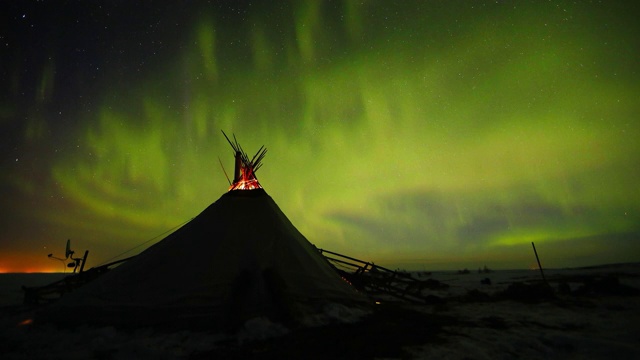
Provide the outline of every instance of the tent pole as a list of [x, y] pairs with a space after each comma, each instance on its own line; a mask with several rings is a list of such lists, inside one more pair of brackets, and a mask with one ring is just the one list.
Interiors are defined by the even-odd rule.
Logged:
[[240, 180], [240, 175], [242, 163], [241, 153], [240, 151], [236, 151], [235, 158], [234, 181], [234, 185], [235, 184]]

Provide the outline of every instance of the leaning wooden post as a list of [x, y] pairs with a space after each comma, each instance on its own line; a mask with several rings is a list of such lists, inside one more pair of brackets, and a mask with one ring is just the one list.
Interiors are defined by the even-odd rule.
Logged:
[[548, 284], [545, 277], [542, 266], [541, 265], [538, 254], [537, 253], [534, 242], [531, 242], [536, 258], [539, 268], [542, 278], [546, 285], [547, 284]]
[[82, 273], [84, 268], [89, 251], [90, 250], [86, 250], [84, 255], [83, 258], [82, 263], [80, 267], [79, 273]]

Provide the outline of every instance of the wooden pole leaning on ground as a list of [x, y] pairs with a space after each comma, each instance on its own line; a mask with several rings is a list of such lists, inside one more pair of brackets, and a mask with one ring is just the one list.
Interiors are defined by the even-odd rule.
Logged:
[[80, 265], [79, 273], [81, 273], [83, 272], [86, 261], [89, 251], [90, 250], [86, 250], [82, 260], [81, 267]]
[[545, 277], [542, 266], [541, 265], [536, 249], [534, 242], [531, 242], [538, 265], [542, 278], [545, 284], [548, 284]]

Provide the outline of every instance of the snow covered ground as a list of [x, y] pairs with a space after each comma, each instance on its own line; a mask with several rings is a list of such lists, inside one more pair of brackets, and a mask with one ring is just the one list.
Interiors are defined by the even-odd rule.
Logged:
[[333, 358], [500, 359], [640, 359], [640, 263], [590, 268], [549, 270], [544, 273], [554, 291], [542, 291], [539, 271], [521, 270], [459, 274], [455, 272], [437, 272], [416, 277], [421, 280], [433, 279], [449, 286], [434, 290], [425, 290], [423, 294], [432, 296], [427, 304], [410, 304], [385, 297], [374, 311], [369, 314], [339, 305], [329, 306], [321, 317], [310, 318], [309, 323], [326, 325], [291, 329], [263, 318], [250, 320], [237, 334], [224, 334], [184, 329], [165, 330], [149, 328], [119, 329], [110, 326], [69, 328], [58, 325], [28, 323], [33, 317], [33, 309], [22, 305], [21, 285], [41, 285], [60, 279], [60, 274], [0, 274], [0, 352], [2, 359], [122, 359]]
[[[640, 359], [640, 293], [640, 265], [630, 265], [583, 269], [548, 270], [544, 273], [554, 289], [554, 298], [549, 299], [513, 300], [508, 298], [504, 300], [475, 301], [469, 291], [475, 289], [490, 294], [502, 293], [515, 281], [534, 281], [541, 278], [539, 271], [499, 271], [487, 274], [443, 275], [440, 279], [452, 278], [449, 294], [462, 297], [447, 303], [439, 310], [439, 314], [450, 314], [463, 322], [444, 327], [447, 334], [445, 343], [412, 348], [411, 352], [416, 358], [449, 359]], [[492, 285], [482, 285], [479, 281], [487, 277], [492, 279]], [[564, 291], [557, 290], [564, 285]]]

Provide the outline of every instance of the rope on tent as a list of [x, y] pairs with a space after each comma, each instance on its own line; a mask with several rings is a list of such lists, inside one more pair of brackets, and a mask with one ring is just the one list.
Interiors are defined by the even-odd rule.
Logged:
[[191, 218], [178, 225], [174, 226], [174, 227], [167, 230], [162, 233], [155, 236], [119, 254], [111, 258], [104, 261], [98, 265], [96, 267], [104, 265], [111, 262], [115, 259], [120, 257], [150, 242], [155, 240], [168, 233], [182, 226], [193, 219], [194, 218]]

